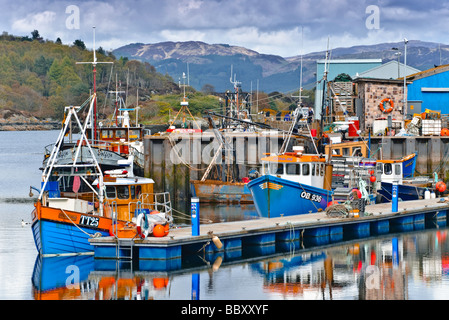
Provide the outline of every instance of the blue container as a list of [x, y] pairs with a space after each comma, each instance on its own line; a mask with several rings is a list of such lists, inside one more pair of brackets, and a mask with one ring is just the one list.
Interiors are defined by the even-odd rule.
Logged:
[[[48, 197], [51, 198], [58, 198], [60, 197], [59, 182], [57, 181], [47, 181], [47, 183], [45, 186], [45, 187], [44, 191], [48, 191]], [[44, 182], [41, 182], [41, 190], [44, 185]]]

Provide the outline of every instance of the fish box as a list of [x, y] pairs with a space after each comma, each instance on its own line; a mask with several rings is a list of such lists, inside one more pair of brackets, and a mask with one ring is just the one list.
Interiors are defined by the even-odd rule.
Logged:
[[48, 199], [49, 207], [56, 208], [57, 208], [70, 211], [84, 213], [92, 212], [94, 208], [93, 203], [85, 200], [68, 198], [50, 198]]

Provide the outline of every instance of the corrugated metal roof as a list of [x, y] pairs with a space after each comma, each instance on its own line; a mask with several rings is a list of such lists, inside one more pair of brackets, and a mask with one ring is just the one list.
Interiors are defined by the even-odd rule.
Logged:
[[[404, 72], [404, 64], [398, 62], [393, 60], [384, 64], [377, 66], [373, 68], [359, 73], [356, 77], [365, 78], [390, 79], [397, 79], [402, 76], [403, 76]], [[410, 66], [406, 66], [406, 70], [405, 74], [410, 75], [420, 72], [421, 71]]]
[[[359, 63], [381, 63], [382, 61], [382, 59], [336, 59], [334, 60], [329, 60], [328, 63], [346, 63], [350, 64]], [[323, 65], [326, 61], [325, 59], [321, 59], [316, 61], [318, 62], [316, 63], [323, 63]]]
[[444, 72], [448, 71], [449, 69], [449, 64], [445, 65], [443, 65], [433, 68], [429, 69], [413, 74], [407, 76], [407, 79], [411, 80], [415, 80], [430, 76]]

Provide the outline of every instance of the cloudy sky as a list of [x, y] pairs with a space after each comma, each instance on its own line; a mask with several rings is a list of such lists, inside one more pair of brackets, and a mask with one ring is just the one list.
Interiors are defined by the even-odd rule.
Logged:
[[134, 42], [151, 43], [166, 41], [183, 41], [194, 40], [209, 43], [222, 43], [241, 46], [267, 54], [272, 54], [288, 57], [310, 52], [326, 50], [328, 37], [332, 48], [400, 41], [405, 37], [410, 40], [419, 40], [449, 43], [447, 30], [449, 26], [449, 1], [387, 0], [205, 0], [101, 0], [95, 1], [73, 0], [69, 1], [43, 0], [17, 0], [13, 1], [1, 0], [0, 29], [14, 35], [28, 35], [36, 28], [44, 39], [54, 40], [59, 36], [65, 44], [70, 44], [77, 39], [81, 39], [92, 49], [93, 25], [96, 29], [96, 45], [109, 50]]

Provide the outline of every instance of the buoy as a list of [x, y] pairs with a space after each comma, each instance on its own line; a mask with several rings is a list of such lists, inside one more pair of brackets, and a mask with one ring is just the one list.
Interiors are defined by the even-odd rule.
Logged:
[[449, 136], [449, 129], [447, 128], [442, 128], [440, 134], [442, 136]]
[[215, 245], [218, 248], [216, 249], [221, 249], [222, 247], [222, 243], [220, 239], [217, 237], [219, 236], [213, 235], [212, 240]]
[[333, 205], [339, 204], [339, 202], [337, 201], [330, 201], [327, 206], [328, 207], [329, 207]]
[[376, 177], [373, 175], [371, 175], [370, 178], [370, 182], [374, 183], [375, 181], [376, 183]]
[[446, 184], [442, 181], [438, 181], [435, 186], [436, 191], [438, 191], [442, 193], [443, 192], [446, 190]]
[[169, 280], [168, 278], [153, 278], [153, 285], [155, 289], [162, 289], [167, 287]]
[[166, 235], [165, 231], [165, 227], [162, 225], [158, 224], [154, 226], [153, 231], [153, 236], [158, 237], [164, 237]]

